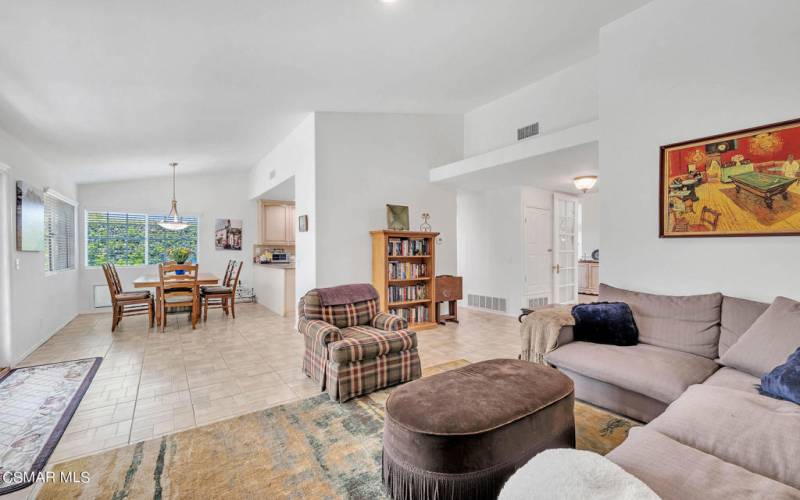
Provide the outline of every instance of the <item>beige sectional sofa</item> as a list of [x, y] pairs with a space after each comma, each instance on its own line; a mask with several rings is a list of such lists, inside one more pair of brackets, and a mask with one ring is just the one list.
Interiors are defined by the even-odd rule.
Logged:
[[757, 392], [758, 377], [721, 364], [720, 358], [770, 305], [716, 294], [685, 297], [662, 296], [627, 291], [601, 284], [599, 300], [625, 302], [630, 305], [640, 332], [640, 344], [624, 347], [573, 341], [570, 327], [562, 330], [558, 348], [546, 356], [546, 361], [574, 379], [577, 398], [649, 424], [633, 429], [624, 443], [608, 455], [610, 459], [643, 481], [662, 497], [670, 499], [800, 498], [800, 405], [763, 396]]

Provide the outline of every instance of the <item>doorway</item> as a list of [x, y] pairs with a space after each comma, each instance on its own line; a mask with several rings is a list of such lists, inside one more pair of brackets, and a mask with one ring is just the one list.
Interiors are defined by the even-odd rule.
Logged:
[[529, 307], [552, 303], [553, 277], [551, 266], [553, 260], [552, 253], [553, 231], [552, 227], [553, 219], [552, 210], [537, 207], [525, 206], [523, 222], [524, 228], [524, 245], [525, 281], [523, 294], [525, 301], [523, 305]]

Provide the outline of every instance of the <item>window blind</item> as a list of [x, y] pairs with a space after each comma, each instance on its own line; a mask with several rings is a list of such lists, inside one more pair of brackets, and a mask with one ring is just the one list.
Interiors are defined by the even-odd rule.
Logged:
[[45, 240], [45, 270], [51, 272], [75, 269], [75, 207], [69, 203], [52, 194], [46, 192], [44, 196]]
[[86, 262], [89, 267], [99, 266], [107, 262], [123, 266], [133, 266], [159, 263], [170, 259], [167, 254], [172, 248], [187, 247], [196, 253], [198, 238], [198, 218], [189, 216], [180, 218], [189, 225], [185, 229], [178, 231], [168, 231], [157, 225], [163, 219], [163, 215], [154, 215], [131, 213], [86, 211]]

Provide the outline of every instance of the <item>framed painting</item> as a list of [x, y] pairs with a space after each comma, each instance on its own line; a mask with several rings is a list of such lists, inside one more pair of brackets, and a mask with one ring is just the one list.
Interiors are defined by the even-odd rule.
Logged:
[[661, 147], [660, 170], [660, 237], [775, 236], [800, 235], [800, 119], [799, 119], [663, 146]]
[[242, 241], [243, 223], [241, 219], [216, 219], [215, 224], [215, 248], [218, 250], [242, 250]]
[[387, 204], [387, 226], [389, 230], [405, 231], [409, 230], [409, 206], [393, 205]]
[[16, 181], [16, 246], [18, 251], [25, 251], [38, 252], [44, 250], [44, 199], [43, 190], [24, 181]]

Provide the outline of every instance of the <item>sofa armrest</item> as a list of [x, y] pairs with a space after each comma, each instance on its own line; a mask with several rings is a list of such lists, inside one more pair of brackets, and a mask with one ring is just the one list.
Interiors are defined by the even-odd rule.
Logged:
[[559, 332], [556, 344], [556, 348], [560, 347], [573, 341], [574, 339], [574, 335], [573, 326], [569, 325], [570, 326], [562, 326]]
[[370, 323], [372, 327], [386, 331], [393, 331], [404, 330], [408, 328], [408, 322], [404, 319], [402, 317], [386, 313], [380, 312], [375, 316], [373, 317]]
[[298, 330], [304, 335], [323, 345], [342, 340], [343, 337], [339, 328], [329, 323], [319, 320], [311, 320], [301, 317], [298, 323]]

